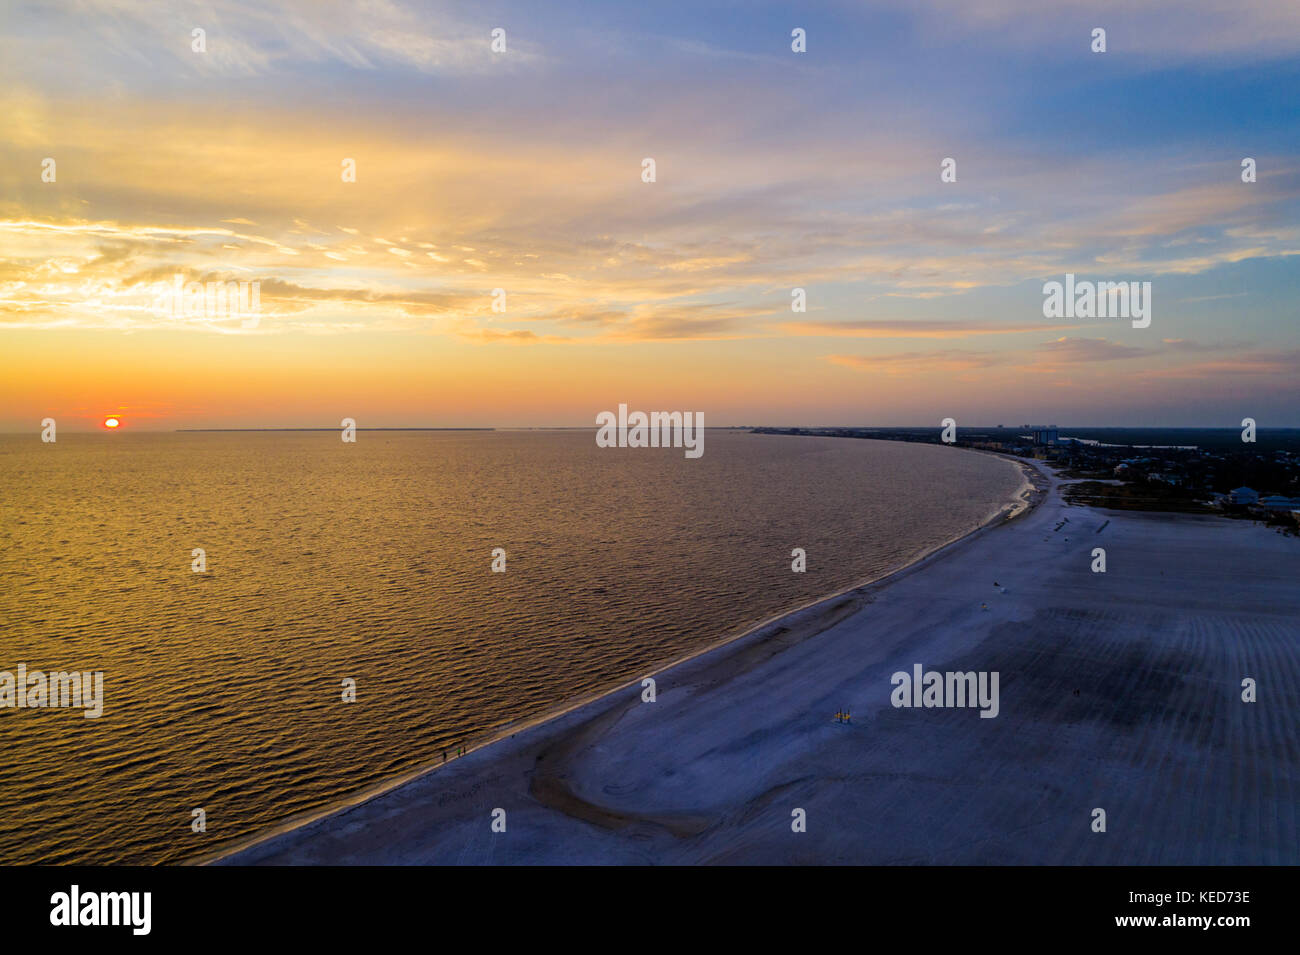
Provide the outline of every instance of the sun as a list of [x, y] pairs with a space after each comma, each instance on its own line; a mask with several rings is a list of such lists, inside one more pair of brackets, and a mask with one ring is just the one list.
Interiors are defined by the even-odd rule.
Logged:
[[104, 420], [104, 427], [111, 429], [115, 429], [119, 427], [121, 422], [115, 417], [109, 417]]

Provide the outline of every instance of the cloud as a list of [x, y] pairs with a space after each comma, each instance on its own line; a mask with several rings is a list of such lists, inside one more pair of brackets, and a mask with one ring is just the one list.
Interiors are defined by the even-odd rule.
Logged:
[[[0, 137], [0, 307], [9, 326], [139, 330], [170, 326], [147, 301], [171, 280], [258, 279], [266, 317], [252, 334], [407, 332], [484, 345], [685, 343], [757, 340], [744, 355], [777, 348], [796, 373], [825, 374], [823, 362], [889, 374], [1103, 368], [1128, 358], [1159, 357], [1163, 369], [1220, 355], [1180, 337], [1191, 329], [1176, 316], [1160, 320], [1169, 340], [1149, 347], [1067, 335], [1087, 324], [1044, 324], [1036, 284], [1065, 272], [1118, 279], [1163, 276], [1156, 298], [1206, 290], [1182, 277], [1297, 255], [1300, 182], [1282, 124], [1262, 127], [1261, 182], [1240, 184], [1232, 158], [1205, 155], [1203, 118], [1168, 117], [1169, 139], [1148, 161], [1161, 175], [1134, 175], [1135, 152], [1118, 136], [1060, 143], [1036, 133], [1034, 106], [970, 65], [1020, 45], [1007, 70], [1070, 45], [1095, 12], [1111, 25], [1113, 83], [1139, 98], [1144, 86], [1122, 76], [1136, 50], [1197, 50], [1224, 14], [1208, 5], [1198, 25], [1156, 0], [1149, 15], [1109, 2], [1047, 7], [1028, 1], [955, 6], [924, 0], [890, 14], [913, 21], [905, 49], [884, 51], [871, 76], [853, 74], [825, 34], [811, 33], [818, 55], [792, 58], [776, 38], [738, 26], [720, 51], [700, 41], [693, 12], [665, 8], [652, 45], [611, 31], [629, 21], [605, 17], [569, 39], [562, 18], [590, 15], [577, 7], [509, 17], [509, 59], [491, 57], [485, 18], [436, 5], [246, 2], [216, 7], [99, 3], [32, 21], [24, 10], [0, 29], [0, 108], [8, 117]], [[923, 108], [898, 112], [896, 90], [872, 87], [870, 78], [895, 71], [915, 49], [957, 37], [975, 60], [953, 60], [959, 75], [978, 76], [969, 89], [935, 96], [953, 74], [907, 75]], [[1293, 12], [1250, 2], [1232, 12], [1226, 48], [1274, 50]], [[816, 337], [840, 340], [994, 343], [1013, 347], [821, 356]], [[1044, 72], [1033, 104], [1079, 93], [1075, 82]], [[940, 188], [936, 159], [957, 150], [960, 182]], [[48, 149], [60, 156], [57, 187], [32, 174]], [[808, 289], [811, 320], [791, 320], [789, 288]], [[190, 20], [208, 29], [209, 59], [189, 51]], [[640, 182], [640, 160], [656, 155], [660, 181]], [[490, 313], [490, 291], [508, 291], [507, 317]], [[341, 158], [357, 159], [358, 182], [340, 182]], [[1254, 284], [1241, 306], [1267, 301], [1267, 289]], [[1144, 29], [1177, 19], [1165, 37]], [[1243, 375], [1269, 366], [1241, 359]]]
[[1229, 4], [1215, 0], [1145, 0], [1137, 5], [1127, 0], [1057, 0], [1047, 5], [1038, 0], [982, 0], [977, 5], [960, 0], [917, 0], [911, 7], [927, 20], [926, 31], [937, 36], [979, 34], [990, 46], [1058, 52], [1068, 39], [1079, 35], [1078, 48], [1086, 50], [1093, 24], [1106, 26], [1110, 54], [1126, 54], [1162, 62], [1190, 60], [1198, 62], [1223, 58], [1280, 56], [1300, 51], [1300, 8], [1287, 0], [1235, 0]]
[[[360, 4], [337, 0], [225, 0], [218, 8], [205, 3], [178, 3], [167, 0], [89, 0], [62, 9], [57, 3], [14, 13], [7, 25], [26, 34], [24, 47], [12, 50], [29, 75], [42, 68], [42, 59], [59, 50], [66, 71], [75, 75], [89, 63], [115, 61], [117, 75], [127, 75], [143, 86], [161, 70], [203, 77], [253, 77], [305, 72], [324, 64], [355, 71], [406, 70], [426, 74], [457, 75], [512, 71], [542, 62], [536, 37], [508, 37], [508, 55], [493, 55], [488, 28], [463, 16], [463, 11], [448, 3], [423, 3], [418, 8], [388, 0]], [[204, 30], [202, 51], [193, 50], [193, 29]]]
[[1094, 339], [1061, 337], [1029, 348], [998, 350], [944, 349], [863, 355], [834, 354], [825, 357], [831, 363], [860, 370], [890, 375], [909, 375], [965, 372], [1002, 366], [1016, 366], [1021, 371], [1041, 371], [1056, 365], [1104, 362], [1152, 356], [1159, 353], [1154, 349], [1125, 345], [1102, 338]]
[[1266, 350], [1262, 349], [1234, 355], [1226, 355], [1222, 358], [1144, 372], [1145, 377], [1167, 380], [1177, 379], [1191, 381], [1227, 380], [1239, 383], [1245, 380], [1261, 377], [1281, 377], [1292, 391], [1300, 390], [1296, 383], [1300, 378], [1300, 349]]
[[1232, 341], [1214, 344], [1201, 343], [1181, 338], [1166, 338], [1161, 340], [1164, 350], [1170, 352], [1188, 353], [1223, 352], [1237, 350], [1245, 347], [1245, 343]]
[[1040, 356], [1051, 362], [1072, 363], [1123, 360], [1157, 354], [1154, 349], [1125, 345], [1102, 338], [1093, 339], [1061, 337], [1037, 346], [1037, 351]]
[[830, 322], [795, 322], [783, 323], [779, 327], [783, 334], [802, 336], [881, 338], [933, 338], [940, 339], [1050, 331], [1081, 326], [1042, 323], [998, 324], [976, 321], [938, 320], [865, 320]]
[[902, 375], [927, 374], [941, 372], [961, 372], [987, 368], [1015, 361], [1015, 356], [1011, 353], [948, 349], [922, 352], [909, 352], [879, 355], [851, 355], [837, 354], [826, 356], [826, 361], [858, 370], [891, 375]]
[[572, 340], [562, 336], [539, 336], [529, 330], [504, 330], [489, 328], [466, 328], [455, 332], [459, 337], [466, 340], [483, 343], [531, 344], [550, 343], [564, 343]]

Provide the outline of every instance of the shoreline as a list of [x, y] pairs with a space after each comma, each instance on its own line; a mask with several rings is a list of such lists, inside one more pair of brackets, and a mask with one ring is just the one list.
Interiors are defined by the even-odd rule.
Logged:
[[[1026, 512], [996, 520], [874, 581], [822, 599], [655, 671], [656, 698], [644, 699], [636, 679], [507, 733], [457, 759], [307, 820], [220, 846], [205, 859], [221, 865], [516, 865], [625, 864], [1292, 865], [1300, 863], [1300, 616], [1300, 547], [1267, 529], [1224, 518], [1106, 510], [1064, 502], [1061, 478], [1040, 462], [1016, 462], [1033, 473]], [[994, 718], [959, 702], [906, 706], [894, 699], [894, 679], [922, 665], [931, 672], [1001, 674]], [[1244, 678], [1259, 681], [1258, 699], [1243, 694]], [[1106, 812], [1107, 830], [1092, 827], [1098, 808]], [[1110, 566], [1096, 569], [1098, 547]]]
[[926, 550], [900, 566], [786, 610], [782, 610], [736, 632], [623, 681], [561, 703], [519, 723], [506, 723], [483, 738], [467, 742], [464, 754], [447, 761], [424, 763], [399, 775], [378, 782], [312, 810], [296, 814], [258, 833], [229, 840], [225, 844], [171, 864], [202, 865], [217, 863], [281, 838], [307, 829], [459, 763], [472, 755], [514, 738], [517, 734], [540, 728], [611, 700], [615, 695], [634, 688], [639, 692], [642, 679], [657, 678], [714, 654], [740, 650], [742, 642], [760, 639], [763, 634], [820, 609], [828, 615], [824, 625], [829, 627], [833, 609], [829, 605], [871, 587], [884, 585], [898, 576], [918, 568], [949, 549], [1026, 514], [1044, 499], [1050, 477], [1042, 467], [1017, 457], [975, 448], [954, 448], [997, 457], [1019, 468], [1022, 480], [1010, 499], [980, 524]]

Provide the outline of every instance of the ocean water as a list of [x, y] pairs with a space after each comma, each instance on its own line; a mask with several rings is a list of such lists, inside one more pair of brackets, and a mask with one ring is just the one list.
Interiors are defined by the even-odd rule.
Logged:
[[[0, 863], [149, 863], [182, 860], [441, 757], [441, 753], [583, 694], [618, 684], [778, 613], [898, 567], [983, 522], [1013, 495], [1021, 480], [1015, 466], [997, 458], [930, 445], [709, 431], [703, 457], [688, 460], [680, 449], [599, 449], [591, 432], [360, 432], [353, 446], [333, 432], [60, 435], [56, 445], [41, 444], [38, 434], [0, 436], [0, 669], [104, 671], [103, 716], [87, 720], [80, 709], [0, 709]], [[794, 547], [807, 549], [807, 573], [790, 571]], [[206, 550], [207, 573], [192, 572], [192, 548]], [[506, 573], [490, 572], [495, 547], [506, 549]], [[341, 701], [344, 679], [356, 680], [357, 702]], [[206, 811], [207, 833], [190, 829], [195, 808]]]

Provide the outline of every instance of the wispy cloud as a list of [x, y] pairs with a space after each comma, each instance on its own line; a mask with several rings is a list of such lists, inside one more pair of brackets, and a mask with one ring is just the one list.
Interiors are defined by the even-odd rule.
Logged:
[[865, 320], [834, 322], [783, 323], [780, 327], [781, 332], [789, 335], [826, 337], [892, 338], [958, 338], [1029, 333], [1081, 327], [1077, 324], [1066, 325], [1058, 323], [992, 323], [977, 321], [908, 319], [892, 321], [882, 320]]

